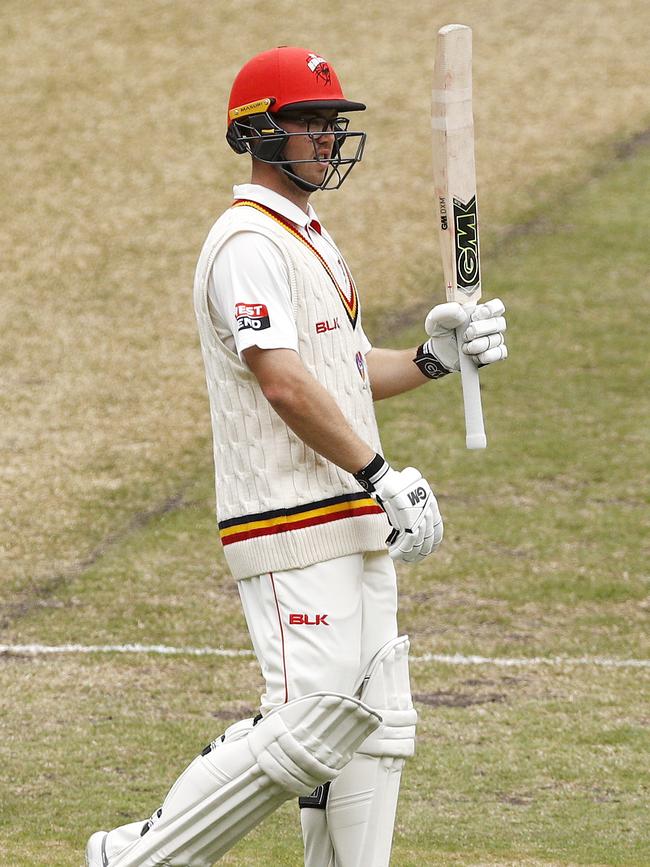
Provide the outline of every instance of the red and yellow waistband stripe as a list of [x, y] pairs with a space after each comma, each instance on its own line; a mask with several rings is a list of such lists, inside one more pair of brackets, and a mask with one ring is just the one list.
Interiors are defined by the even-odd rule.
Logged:
[[341, 496], [285, 510], [278, 510], [226, 520], [218, 523], [222, 545], [226, 545], [259, 537], [281, 533], [368, 514], [382, 514], [382, 509], [374, 500], [363, 493]]
[[240, 199], [233, 202], [233, 207], [244, 206], [251, 207], [265, 214], [282, 226], [312, 251], [324, 268], [337, 291], [340, 297], [349, 320], [354, 328], [357, 320], [359, 304], [357, 290], [347, 265], [343, 263], [348, 279], [351, 296], [349, 300], [335, 277], [331, 269], [321, 254], [297, 229], [293, 223], [276, 212], [269, 208], [251, 200]]

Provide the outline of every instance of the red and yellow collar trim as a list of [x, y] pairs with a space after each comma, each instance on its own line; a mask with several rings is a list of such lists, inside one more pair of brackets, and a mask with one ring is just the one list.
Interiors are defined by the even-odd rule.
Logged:
[[283, 227], [298, 240], [310, 249], [320, 262], [336, 289], [352, 327], [354, 329], [358, 320], [359, 308], [358, 296], [355, 283], [345, 262], [342, 263], [346, 273], [350, 294], [349, 298], [336, 279], [333, 272], [326, 261], [316, 248], [298, 231], [296, 224], [269, 208], [254, 201], [246, 199], [238, 199], [233, 203], [233, 207], [246, 206], [251, 207], [265, 214]]

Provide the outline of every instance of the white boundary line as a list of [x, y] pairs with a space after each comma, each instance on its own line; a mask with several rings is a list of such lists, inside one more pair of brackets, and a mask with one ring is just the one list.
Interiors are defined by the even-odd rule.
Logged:
[[[71, 653], [83, 654], [106, 653], [122, 653], [197, 656], [212, 656], [230, 658], [242, 657], [250, 658], [254, 656], [253, 651], [248, 649], [178, 647], [161, 645], [124, 644], [120, 645], [85, 645], [75, 644], [53, 645], [30, 644], [20, 645], [0, 644], [0, 654], [45, 655]], [[452, 665], [490, 665], [507, 667], [562, 666], [593, 666], [617, 668], [650, 668], [650, 659], [626, 659], [584, 656], [580, 657], [565, 657], [561, 656], [508, 658], [504, 657], [490, 657], [474, 655], [424, 653], [426, 654], [411, 656], [411, 662], [434, 662]]]

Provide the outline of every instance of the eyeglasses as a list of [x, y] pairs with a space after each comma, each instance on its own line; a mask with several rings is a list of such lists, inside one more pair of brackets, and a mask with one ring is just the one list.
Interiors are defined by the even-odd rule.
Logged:
[[349, 119], [342, 117], [326, 118], [318, 115], [302, 116], [292, 116], [279, 114], [277, 118], [280, 123], [289, 122], [303, 127], [307, 133], [316, 134], [323, 134], [330, 131], [337, 132], [345, 132], [349, 124]]

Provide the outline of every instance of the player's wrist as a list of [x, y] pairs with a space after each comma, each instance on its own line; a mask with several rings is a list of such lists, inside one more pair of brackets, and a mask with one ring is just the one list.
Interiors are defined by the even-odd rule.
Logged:
[[441, 360], [438, 355], [434, 352], [432, 338], [430, 338], [417, 348], [413, 362], [426, 377], [430, 379], [439, 379], [454, 371], [454, 367], [450, 367]]
[[353, 474], [355, 479], [361, 486], [365, 490], [372, 495], [376, 493], [378, 484], [380, 486], [386, 475], [393, 471], [388, 462], [378, 452], [368, 464]]

